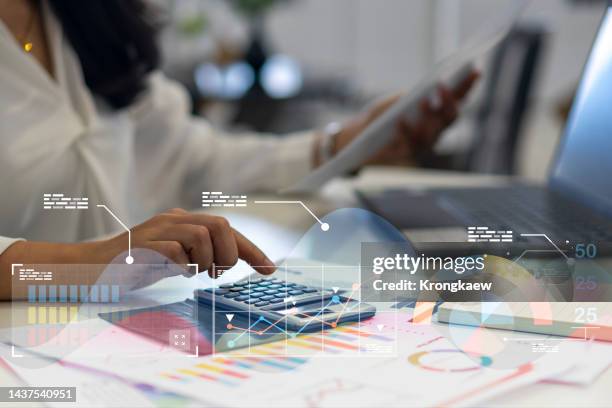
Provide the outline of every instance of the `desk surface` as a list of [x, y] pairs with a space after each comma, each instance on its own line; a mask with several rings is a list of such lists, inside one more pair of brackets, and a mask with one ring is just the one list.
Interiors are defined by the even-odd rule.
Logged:
[[[407, 185], [414, 187], [440, 186], [485, 185], [509, 181], [509, 179], [491, 176], [468, 176], [456, 173], [421, 171], [402, 171], [394, 169], [373, 168], [366, 170], [356, 179], [334, 181], [324, 188], [319, 197], [302, 199], [314, 213], [321, 216], [337, 208], [356, 206], [356, 200], [352, 192], [354, 188], [371, 189]], [[247, 208], [214, 212], [227, 217], [235, 227], [249, 237], [274, 259], [283, 258], [297, 244], [305, 231], [313, 225], [313, 218], [300, 205], [262, 205], [250, 204]], [[612, 387], [612, 370], [608, 370], [592, 384], [586, 387], [577, 387], [543, 383], [535, 384], [493, 399], [487, 405], [501, 407], [519, 406], [532, 407], [552, 406], [559, 407], [592, 406], [610, 406], [612, 399], [609, 392]], [[195, 287], [200, 287], [205, 282], [183, 279], [170, 280], [156, 285], [150, 290], [169, 301], [180, 300], [189, 295]], [[10, 304], [0, 304], [0, 327], [6, 327], [10, 319]], [[223, 280], [231, 280], [237, 278], [241, 271], [224, 276]], [[10, 385], [12, 381], [0, 374], [0, 383]], [[202, 280], [206, 281], [208, 277], [202, 276]], [[261, 196], [262, 199], [271, 198]]]
[[[511, 181], [507, 177], [489, 176], [468, 176], [464, 174], [435, 171], [411, 170], [407, 171], [394, 169], [374, 168], [364, 171], [357, 179], [335, 181], [326, 186], [319, 197], [315, 199], [304, 199], [308, 206], [319, 216], [337, 208], [353, 206], [357, 204], [355, 196], [352, 192], [354, 188], [371, 189], [379, 189], [388, 187], [409, 186], [413, 188], [499, 185]], [[567, 386], [549, 383], [541, 383], [522, 388], [489, 401], [486, 405], [500, 407], [541, 407], [546, 406], [565, 407], [588, 406], [610, 406], [612, 402], [610, 391], [612, 387], [612, 369], [608, 369], [592, 384], [586, 387]], [[294, 235], [295, 243], [299, 238], [299, 232], [305, 232], [312, 224], [312, 218], [300, 206], [279, 206], [274, 208], [266, 207], [249, 208], [249, 213], [267, 220], [274, 225], [283, 225], [288, 227]], [[269, 250], [274, 252], [279, 250], [268, 242], [255, 240], [264, 250], [269, 245]], [[232, 217], [231, 213], [224, 212], [224, 215]]]

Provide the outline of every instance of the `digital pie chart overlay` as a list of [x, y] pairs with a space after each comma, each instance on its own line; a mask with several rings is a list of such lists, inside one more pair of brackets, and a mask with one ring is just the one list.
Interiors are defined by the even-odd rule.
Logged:
[[[467, 356], [467, 353], [458, 349], [434, 349], [436, 350], [422, 351], [413, 354], [408, 357], [408, 362], [413, 365], [426, 370], [449, 373], [456, 372], [464, 372], [480, 370], [481, 368], [491, 366], [493, 361], [491, 357], [487, 356], [476, 356], [476, 362], [468, 357], [464, 366], [463, 362], [458, 365], [453, 360], [460, 356]], [[431, 357], [441, 357], [438, 359]]]

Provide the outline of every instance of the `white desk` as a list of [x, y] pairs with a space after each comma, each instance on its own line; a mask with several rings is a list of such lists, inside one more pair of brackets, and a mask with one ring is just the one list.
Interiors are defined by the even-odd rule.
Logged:
[[[270, 199], [271, 196], [250, 196], [248, 208], [219, 211], [214, 211], [229, 218], [233, 225], [256, 243], [273, 259], [284, 257], [299, 240], [304, 232], [313, 225], [314, 219], [299, 205], [263, 205], [251, 204], [254, 199]], [[352, 192], [353, 188], [358, 187], [364, 189], [406, 185], [415, 186], [436, 186], [485, 185], [507, 181], [507, 179], [488, 176], [469, 176], [440, 172], [369, 169], [353, 180], [339, 180], [328, 185], [317, 198], [302, 198], [310, 209], [320, 216], [338, 208], [355, 206], [356, 202]], [[594, 406], [608, 407], [612, 405], [612, 370], [608, 370], [594, 383], [587, 387], [574, 387], [551, 384], [537, 384], [529, 386], [490, 401], [487, 405], [499, 407], [537, 407], [548, 406], [561, 407]], [[155, 296], [163, 294], [165, 301], [183, 300], [195, 287], [201, 286], [202, 282], [183, 279], [175, 279], [158, 284], [148, 291]], [[0, 327], [5, 326], [7, 321], [8, 304], [0, 304]], [[13, 381], [0, 375], [0, 383], [10, 385]], [[232, 279], [233, 275], [226, 275], [224, 279]], [[208, 278], [202, 277], [203, 282]]]

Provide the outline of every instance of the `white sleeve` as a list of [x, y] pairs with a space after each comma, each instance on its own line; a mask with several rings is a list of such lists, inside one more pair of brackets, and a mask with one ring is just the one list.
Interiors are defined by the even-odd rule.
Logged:
[[[146, 94], [129, 110], [135, 126], [135, 149], [138, 172], [150, 180], [144, 184], [168, 187], [172, 182], [183, 186], [174, 193], [186, 193], [191, 201], [203, 191], [219, 191], [235, 193], [243, 193], [255, 191], [274, 191], [291, 185], [310, 171], [314, 138], [314, 132], [305, 132], [279, 137], [271, 135], [230, 135], [217, 131], [204, 119], [192, 116], [188, 95], [182, 86], [157, 72], [150, 77], [150, 85]], [[149, 192], [159, 198], [160, 190]]]
[[19, 238], [15, 238], [3, 237], [0, 236], [0, 255], [13, 244], [18, 241], [22, 241], [24, 239]]

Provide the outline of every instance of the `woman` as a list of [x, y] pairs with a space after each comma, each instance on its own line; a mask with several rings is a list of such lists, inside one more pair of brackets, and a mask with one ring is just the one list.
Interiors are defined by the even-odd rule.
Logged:
[[[183, 88], [158, 71], [159, 54], [154, 40], [155, 30], [145, 4], [136, 0], [45, 0], [0, 0], [0, 145], [0, 189], [4, 198], [0, 211], [0, 299], [10, 298], [10, 264], [105, 264], [127, 249], [127, 232], [106, 240], [80, 242], [117, 231], [117, 222], [95, 204], [104, 204], [129, 226], [142, 222], [131, 230], [132, 247], [154, 250], [179, 264], [196, 263], [208, 271], [210, 264], [233, 265], [241, 258], [253, 265], [269, 266], [258, 271], [271, 274], [274, 264], [253, 244], [219, 217], [164, 209], [182, 206], [193, 207], [202, 191], [246, 192], [257, 190], [275, 190], [290, 185], [348, 144], [364, 127], [395, 101], [393, 97], [348, 122], [344, 128], [332, 135], [314, 131], [289, 136], [285, 138], [224, 137], [201, 118], [191, 117], [187, 94]], [[442, 130], [456, 118], [458, 101], [468, 92], [477, 75], [472, 76], [455, 90], [440, 89], [440, 107], [423, 102], [421, 119], [416, 123], [399, 123], [394, 143], [371, 158], [372, 163], [412, 159], [418, 150], [432, 145]], [[45, 193], [64, 193], [68, 196], [89, 198], [89, 211], [43, 210], [42, 200]]]

